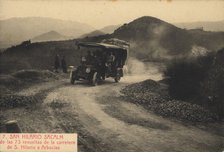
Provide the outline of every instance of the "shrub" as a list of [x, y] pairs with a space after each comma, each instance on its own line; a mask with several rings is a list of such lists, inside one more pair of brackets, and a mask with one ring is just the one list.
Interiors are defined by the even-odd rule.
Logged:
[[224, 117], [224, 49], [220, 50], [219, 50], [214, 58], [214, 61], [210, 69], [207, 70], [207, 75], [205, 79], [201, 82], [200, 89], [200, 99], [203, 100], [207, 101], [207, 105], [211, 110], [215, 112], [222, 118]]
[[164, 73], [165, 76], [168, 77], [169, 91], [170, 94], [173, 98], [178, 99], [190, 101], [202, 105], [219, 114], [220, 117], [223, 117], [223, 107], [224, 77], [224, 63], [223, 65], [224, 60], [223, 56], [224, 52], [224, 48], [216, 53], [209, 53], [206, 55], [193, 58], [187, 58], [173, 61], [172, 63], [168, 65], [166, 70]]
[[176, 98], [179, 99], [185, 100], [194, 98], [195, 96], [199, 94], [199, 89], [201, 81], [204, 80], [207, 74], [207, 69], [209, 69], [212, 64], [212, 54], [208, 54], [210, 55], [206, 56], [190, 59], [188, 58], [176, 60], [171, 63], [167, 68], [165, 72], [165, 76], [168, 77], [169, 88], [169, 92], [171, 96]]

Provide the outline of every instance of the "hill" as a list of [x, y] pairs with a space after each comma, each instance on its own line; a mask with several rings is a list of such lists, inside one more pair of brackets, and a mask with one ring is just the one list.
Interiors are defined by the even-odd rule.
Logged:
[[80, 37], [80, 38], [93, 37], [98, 36], [106, 34], [100, 30], [95, 30], [91, 32], [83, 35], [81, 36]]
[[1, 25], [0, 32], [0, 47], [3, 48], [9, 47], [20, 43], [23, 41], [27, 40], [44, 33], [51, 31], [55, 31], [61, 33], [61, 34], [66, 36], [75, 38], [94, 30], [94, 28], [86, 24], [81, 23], [72, 21], [68, 21], [64, 20], [50, 18], [34, 17], [28, 17], [26, 18], [14, 18], [3, 20], [0, 21], [0, 27]]
[[163, 21], [156, 18], [145, 16], [147, 17], [142, 17], [135, 20], [127, 24], [125, 24], [116, 30], [114, 31], [113, 36], [122, 39], [126, 40], [130, 42], [132, 47], [132, 53], [139, 58], [158, 58], [165, 57], [169, 58], [169, 57], [174, 55], [185, 54], [190, 48], [190, 41], [189, 43], [190, 36], [187, 31], [178, 28], [168, 23]]
[[31, 68], [44, 69], [53, 69], [54, 58], [56, 54], [65, 55], [68, 65], [75, 65], [79, 64], [82, 52], [78, 50], [76, 45], [76, 41], [88, 41], [99, 42], [104, 39], [111, 38], [117, 38], [128, 41], [130, 44], [130, 51], [129, 55], [141, 60], [148, 61], [161, 61], [163, 62], [174, 58], [183, 57], [189, 56], [192, 52], [192, 51], [196, 52], [201, 49], [206, 50], [212, 50], [216, 51], [224, 47], [224, 32], [210, 32], [194, 30], [187, 30], [176, 27], [173, 25], [159, 19], [151, 17], [141, 17], [127, 24], [123, 25], [112, 33], [113, 34], [108, 34], [80, 39], [63, 41], [34, 43], [28, 45], [21, 45], [14, 47], [9, 48], [1, 54], [0, 68], [2, 73], [9, 72], [20, 69], [27, 69]]
[[206, 23], [206, 21], [202, 22], [190, 22], [176, 23], [173, 25], [176, 25], [178, 27], [188, 29], [194, 29], [204, 27], [202, 28], [206, 31], [224, 31], [224, 20], [220, 21], [216, 21], [212, 22], [207, 21]]
[[121, 26], [122, 25], [111, 25], [104, 27], [101, 29], [99, 30], [101, 31], [108, 34], [112, 34], [115, 30]]
[[144, 16], [133, 21], [127, 24], [125, 24], [120, 27], [111, 34], [109, 35], [94, 37], [87, 39], [87, 41], [99, 41], [105, 38], [117, 38], [125, 40], [131, 43], [131, 47], [130, 54], [133, 56], [143, 60], [168, 60], [173, 58], [186, 56], [190, 55], [192, 51], [195, 51], [195, 49], [201, 49], [210, 51], [213, 50], [217, 50], [224, 47], [224, 32], [211, 32], [200, 30], [188, 30], [179, 28], [171, 24], [156, 18], [148, 16]]
[[108, 26], [101, 28], [103, 29], [95, 30], [93, 31], [85, 34], [81, 36], [80, 37], [80, 38], [84, 38], [91, 37], [101, 36], [105, 34], [112, 34], [115, 30], [121, 26], [122, 25], [110, 25]]
[[32, 39], [31, 40], [32, 42], [36, 42], [51, 41], [56, 41], [69, 39], [69, 37], [67, 37], [63, 35], [62, 35], [59, 33], [55, 31], [50, 31], [48, 32], [35, 37]]
[[28, 45], [21, 45], [23, 44], [13, 47], [9, 48], [2, 53], [0, 55], [0, 73], [11, 73], [19, 70], [28, 69], [40, 69], [53, 70], [55, 55], [58, 54], [61, 56], [65, 55], [66, 59], [68, 65], [76, 65], [80, 62], [79, 58], [81, 53], [77, 48], [74, 40], [67, 40], [65, 41], [58, 41], [44, 42], [32, 43]]

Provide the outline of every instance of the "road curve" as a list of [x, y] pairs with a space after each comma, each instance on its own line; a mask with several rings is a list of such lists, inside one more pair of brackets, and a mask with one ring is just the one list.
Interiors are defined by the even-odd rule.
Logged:
[[[217, 148], [222, 145], [223, 137], [207, 132], [190, 125], [186, 126], [180, 123], [169, 120], [156, 115], [151, 112], [147, 111], [142, 107], [122, 100], [121, 95], [119, 90], [123, 87], [128, 84], [146, 79], [149, 77], [127, 76], [119, 83], [115, 83], [111, 80], [108, 80], [99, 86], [93, 87], [80, 82], [70, 86], [69, 84], [54, 90], [48, 94], [45, 100], [46, 103], [56, 100], [68, 103], [77, 110], [79, 121], [87, 132], [94, 138], [103, 144], [107, 145], [107, 151], [122, 152], [152, 152], [150, 151], [163, 152], [167, 151], [174, 152], [206, 152], [217, 151]], [[97, 151], [106, 151], [99, 148]], [[151, 77], [154, 79], [159, 79], [159, 77]]]

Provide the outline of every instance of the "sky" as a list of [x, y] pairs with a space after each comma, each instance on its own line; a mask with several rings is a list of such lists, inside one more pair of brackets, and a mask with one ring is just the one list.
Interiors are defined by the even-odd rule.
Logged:
[[108, 25], [114, 25], [126, 23], [130, 22], [135, 19], [142, 16], [152, 16], [161, 19], [170, 23], [184, 22], [207, 21], [215, 21], [224, 20], [224, 0], [200, 0], [196, 1], [190, 0], [154, 0], [148, 1], [144, 0], [140, 1], [134, 0], [110, 0], [106, 1], [102, 0], [87, 0], [83, 1], [79, 0], [0, 0], [0, 20], [6, 19], [14, 17], [48, 17], [66, 20], [76, 21], [88, 24], [96, 28], [101, 28]]

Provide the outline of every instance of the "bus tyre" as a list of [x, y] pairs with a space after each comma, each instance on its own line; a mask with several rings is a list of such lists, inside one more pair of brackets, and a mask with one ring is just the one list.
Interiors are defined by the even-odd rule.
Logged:
[[75, 80], [74, 78], [74, 74], [73, 71], [71, 71], [70, 76], [70, 83], [73, 84], [74, 84]]
[[75, 83], [75, 80], [73, 79], [71, 79], [70, 83], [73, 84]]
[[99, 79], [98, 78], [98, 73], [96, 72], [95, 71], [93, 75], [92, 84], [93, 86], [97, 86], [98, 84]]

